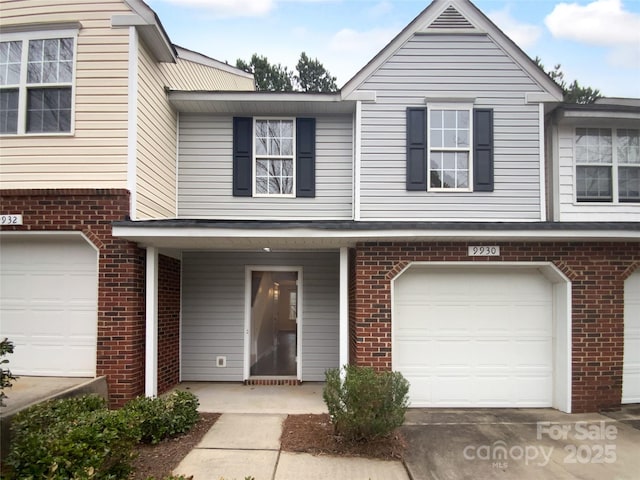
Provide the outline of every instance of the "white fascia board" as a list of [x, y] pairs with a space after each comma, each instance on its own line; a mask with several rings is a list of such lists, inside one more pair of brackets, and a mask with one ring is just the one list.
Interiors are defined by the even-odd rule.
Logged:
[[342, 95], [342, 100], [359, 101], [369, 103], [375, 103], [377, 100], [377, 91], [360, 90], [352, 92], [347, 95]]
[[140, 35], [144, 40], [155, 57], [160, 62], [166, 62], [175, 63], [176, 59], [176, 53], [170, 40], [154, 11], [152, 10], [143, 2], [136, 0], [129, 1], [125, 1], [135, 13], [129, 14], [116, 14], [111, 17], [111, 24], [112, 28], [125, 27], [136, 27], [139, 31]]
[[546, 92], [525, 92], [525, 103], [554, 103], [562, 101], [557, 99], [557, 97]]
[[347, 241], [379, 241], [407, 240], [416, 241], [436, 239], [472, 240], [491, 239], [503, 241], [516, 240], [530, 241], [547, 240], [574, 240], [581, 239], [604, 240], [640, 240], [640, 231], [590, 230], [532, 230], [528, 229], [503, 231], [504, 230], [416, 230], [410, 229], [388, 230], [335, 230], [298, 228], [249, 229], [221, 228], [223, 229], [190, 227], [186, 228], [114, 226], [112, 236], [152, 244], [154, 238], [170, 239], [203, 238], [217, 239], [228, 238], [266, 239], [275, 238], [290, 238], [303, 239], [324, 238], [343, 239]]
[[244, 91], [215, 92], [211, 91], [190, 91], [174, 90], [168, 92], [168, 97], [170, 101], [228, 101], [275, 102], [294, 102], [298, 101], [323, 103], [340, 102], [341, 98], [340, 93], [330, 94], [306, 93], [272, 92]]
[[624, 120], [640, 120], [640, 112], [608, 111], [585, 109], [579, 110], [562, 110], [559, 116], [563, 119], [591, 119]]

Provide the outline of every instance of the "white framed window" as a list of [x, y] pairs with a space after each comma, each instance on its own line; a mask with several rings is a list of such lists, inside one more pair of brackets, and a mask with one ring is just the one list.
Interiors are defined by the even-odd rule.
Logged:
[[575, 156], [576, 202], [640, 202], [640, 129], [585, 128], [575, 128]]
[[434, 104], [428, 106], [428, 177], [430, 191], [472, 191], [472, 182], [473, 176], [472, 167], [473, 163], [472, 152], [472, 106], [464, 104]]
[[4, 35], [0, 44], [0, 134], [68, 134], [73, 132], [74, 79], [77, 30], [10, 33]]
[[253, 166], [254, 196], [268, 196], [295, 197], [295, 123], [294, 119], [255, 118], [254, 123], [254, 139]]

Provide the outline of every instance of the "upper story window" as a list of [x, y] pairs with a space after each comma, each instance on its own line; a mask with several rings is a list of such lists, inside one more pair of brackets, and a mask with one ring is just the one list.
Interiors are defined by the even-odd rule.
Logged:
[[471, 165], [472, 154], [471, 147], [471, 108], [460, 109], [456, 108], [430, 108], [429, 113], [429, 159], [428, 166], [429, 170], [430, 190], [455, 190], [470, 191]]
[[0, 134], [18, 134], [67, 133], [72, 131], [74, 62], [75, 52], [75, 32], [42, 32], [28, 32], [3, 35], [3, 40], [0, 44]]
[[293, 196], [295, 189], [294, 183], [295, 175], [295, 127], [293, 119], [255, 119], [254, 124], [255, 137], [254, 168], [254, 191], [256, 196]]
[[577, 128], [575, 143], [576, 179], [577, 202], [640, 202], [640, 129], [581, 128]]
[[273, 118], [233, 117], [233, 130], [232, 163], [233, 166], [232, 191], [234, 197], [255, 197], [314, 198], [316, 193], [316, 118], [279, 119]]
[[460, 103], [443, 103], [441, 104], [430, 104], [426, 107], [408, 107], [406, 121], [406, 191], [461, 192], [494, 192], [494, 159], [493, 108], [473, 108], [472, 104]]

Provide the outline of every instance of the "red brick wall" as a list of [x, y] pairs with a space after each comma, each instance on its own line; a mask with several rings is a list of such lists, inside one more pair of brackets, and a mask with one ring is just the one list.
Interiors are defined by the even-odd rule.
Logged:
[[348, 264], [349, 271], [348, 276], [348, 286], [349, 290], [348, 295], [349, 309], [348, 307], [349, 323], [349, 364], [356, 364], [356, 358], [355, 354], [357, 345], [356, 344], [356, 264], [356, 249], [349, 249]]
[[125, 219], [129, 213], [129, 192], [122, 189], [79, 189], [51, 190], [0, 190], [1, 211], [23, 215], [23, 226], [2, 227], [3, 230], [22, 231], [81, 231], [99, 250], [98, 288], [97, 375], [107, 375], [111, 405], [117, 406], [144, 392], [145, 317], [144, 266], [144, 253], [133, 243], [111, 237], [112, 221]]
[[180, 331], [181, 265], [180, 261], [163, 255], [159, 255], [158, 290], [158, 394], [164, 393], [179, 382], [180, 364]]
[[435, 243], [374, 242], [358, 244], [356, 248], [356, 293], [355, 356], [356, 363], [383, 370], [391, 368], [391, 313], [390, 282], [409, 262], [418, 261], [430, 262], [459, 261], [552, 262], [572, 281], [572, 408], [574, 412], [595, 411], [612, 408], [620, 404], [622, 385], [624, 310], [624, 281], [640, 264], [640, 243], [563, 242], [549, 243], [499, 243], [502, 255], [498, 258], [472, 257], [467, 256], [467, 243]]

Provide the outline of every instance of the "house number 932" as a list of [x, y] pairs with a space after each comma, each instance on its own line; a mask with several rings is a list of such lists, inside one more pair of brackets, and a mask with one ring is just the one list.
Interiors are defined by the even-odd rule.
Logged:
[[500, 246], [468, 246], [468, 256], [500, 256]]
[[0, 225], [22, 225], [23, 223], [22, 215], [10, 214], [3, 214], [1, 215], [0, 216]]

